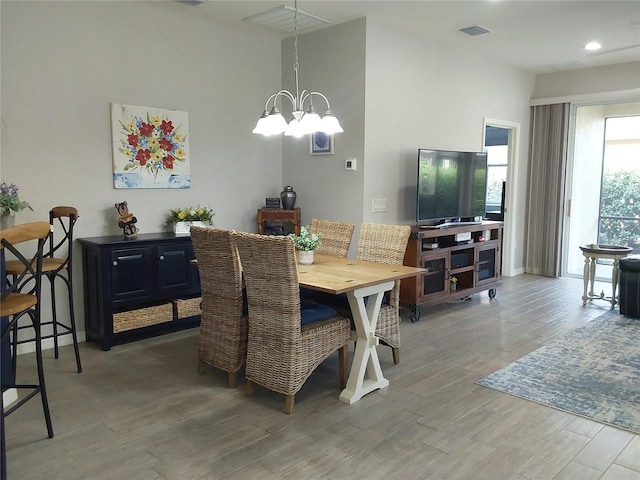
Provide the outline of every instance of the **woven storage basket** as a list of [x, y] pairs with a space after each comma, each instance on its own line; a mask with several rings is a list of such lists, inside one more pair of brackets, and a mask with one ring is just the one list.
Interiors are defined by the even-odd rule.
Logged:
[[176, 307], [176, 318], [180, 319], [187, 318], [193, 316], [201, 315], [201, 311], [200, 307], [201, 301], [201, 297], [197, 297], [192, 299], [179, 299], [173, 301]]
[[173, 307], [171, 303], [161, 305], [133, 310], [113, 314], [113, 332], [117, 333], [143, 327], [173, 321]]

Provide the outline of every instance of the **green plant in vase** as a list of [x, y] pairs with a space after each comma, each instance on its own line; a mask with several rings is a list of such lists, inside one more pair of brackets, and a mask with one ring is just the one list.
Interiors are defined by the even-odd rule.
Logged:
[[293, 234], [289, 235], [292, 239], [297, 250], [299, 250], [298, 257], [299, 264], [313, 264], [313, 251], [321, 245], [320, 234], [315, 233], [311, 234], [309, 226], [302, 226], [299, 235]]
[[19, 198], [19, 189], [14, 183], [8, 184], [3, 181], [0, 185], [0, 219], [2, 228], [6, 228], [15, 225], [15, 214], [27, 208], [33, 210], [29, 203]]

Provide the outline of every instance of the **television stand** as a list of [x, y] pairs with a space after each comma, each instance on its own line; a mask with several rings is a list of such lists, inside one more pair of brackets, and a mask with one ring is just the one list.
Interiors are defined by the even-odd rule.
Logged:
[[[482, 291], [488, 291], [489, 298], [493, 299], [500, 282], [501, 249], [503, 222], [487, 221], [483, 222], [452, 222], [447, 226], [427, 226], [427, 230], [419, 226], [412, 227], [412, 231], [404, 256], [404, 265], [423, 267], [427, 272], [419, 277], [401, 280], [400, 302], [412, 309], [412, 321], [418, 320], [421, 315], [421, 308], [451, 301], [456, 301]], [[471, 238], [471, 241], [457, 242], [457, 236]]]

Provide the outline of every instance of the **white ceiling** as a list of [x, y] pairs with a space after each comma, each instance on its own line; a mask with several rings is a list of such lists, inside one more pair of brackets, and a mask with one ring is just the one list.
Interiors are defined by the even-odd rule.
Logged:
[[[474, 54], [536, 73], [542, 73], [629, 62], [640, 61], [640, 0], [625, 1], [613, 0], [567, 1], [551, 0], [450, 0], [446, 1], [416, 0], [299, 0], [298, 9], [332, 20], [334, 25], [366, 16], [374, 18], [404, 31], [429, 38], [436, 42], [467, 50]], [[194, 0], [156, 3], [158, 7], [174, 9], [178, 12], [281, 38], [292, 35], [247, 22], [244, 18], [284, 5], [293, 6], [293, 0]], [[462, 34], [459, 29], [477, 24], [491, 31], [488, 35], [472, 37]], [[599, 52], [587, 53], [583, 48], [586, 43], [593, 40], [599, 41], [603, 47]]]

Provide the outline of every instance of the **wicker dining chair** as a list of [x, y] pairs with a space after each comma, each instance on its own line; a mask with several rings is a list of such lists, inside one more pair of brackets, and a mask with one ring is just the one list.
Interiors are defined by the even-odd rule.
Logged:
[[234, 389], [237, 383], [237, 373], [245, 362], [247, 345], [247, 323], [246, 306], [243, 298], [242, 271], [232, 231], [214, 228], [207, 228], [191, 226], [191, 238], [199, 270], [201, 290], [201, 315], [198, 371], [203, 375], [206, 364], [228, 372], [228, 386]]
[[355, 227], [353, 223], [314, 218], [311, 222], [310, 227], [310, 233], [315, 233], [320, 234], [321, 246], [314, 251], [319, 254], [329, 255], [343, 258], [347, 257]]
[[[247, 291], [249, 316], [249, 330], [246, 369], [247, 386], [246, 395], [250, 397], [254, 394], [254, 385], [259, 384], [271, 390], [285, 395], [285, 414], [293, 413], [295, 395], [302, 387], [305, 381], [324, 359], [337, 350], [339, 354], [340, 388], [346, 387], [346, 349], [350, 336], [350, 319], [336, 315], [335, 310], [305, 300], [301, 301], [299, 290], [294, 244], [290, 238], [281, 236], [266, 236], [255, 234], [236, 232], [235, 237], [242, 264]], [[307, 322], [309, 314], [318, 319]]]
[[[360, 228], [357, 258], [363, 260], [388, 264], [403, 265], [405, 252], [411, 231], [410, 226], [363, 223]], [[394, 287], [388, 294], [388, 301], [381, 306], [375, 333], [382, 342], [392, 348], [394, 365], [400, 362], [400, 317], [399, 313], [400, 301], [400, 281], [396, 281]]]

